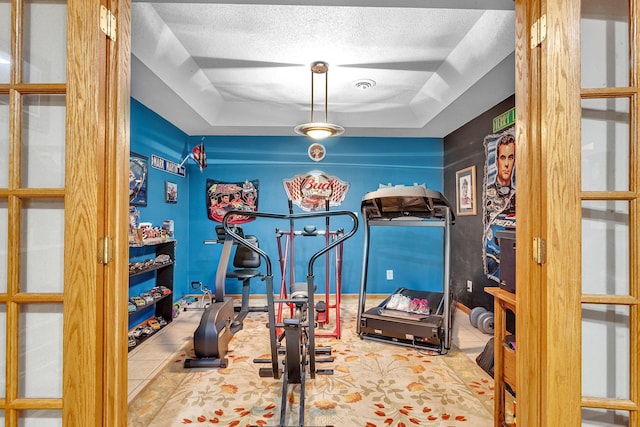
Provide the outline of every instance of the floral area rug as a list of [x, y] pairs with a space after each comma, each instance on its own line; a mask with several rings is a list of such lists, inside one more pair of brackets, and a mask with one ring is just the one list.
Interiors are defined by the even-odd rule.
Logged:
[[[466, 355], [453, 347], [446, 355], [431, 354], [422, 350], [362, 339], [356, 333], [356, 304], [342, 304], [342, 335], [340, 339], [316, 337], [316, 344], [332, 346], [333, 363], [316, 363], [317, 368], [334, 368], [334, 375], [317, 375], [312, 380], [308, 374], [305, 389], [305, 426], [376, 426], [493, 427], [493, 380]], [[219, 369], [183, 369], [184, 358], [193, 357], [192, 343], [188, 344], [129, 405], [128, 425], [132, 427], [198, 425], [243, 426], [276, 426], [280, 421], [282, 380], [258, 377], [258, 369], [271, 365], [253, 364], [253, 358], [270, 358], [266, 313], [250, 313], [244, 321], [244, 328], [231, 339], [227, 367]], [[290, 385], [288, 392], [288, 407], [286, 425], [298, 425], [300, 385]]]

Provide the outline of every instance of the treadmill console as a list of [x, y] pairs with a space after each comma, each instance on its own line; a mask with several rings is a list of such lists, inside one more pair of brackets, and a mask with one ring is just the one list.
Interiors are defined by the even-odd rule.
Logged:
[[453, 221], [453, 214], [451, 210], [450, 204], [444, 195], [437, 191], [428, 189], [423, 185], [405, 186], [398, 185], [394, 186], [382, 187], [377, 190], [368, 193], [362, 198], [361, 209], [368, 219], [422, 218], [430, 218], [445, 219], [447, 207], [451, 213], [451, 220]]

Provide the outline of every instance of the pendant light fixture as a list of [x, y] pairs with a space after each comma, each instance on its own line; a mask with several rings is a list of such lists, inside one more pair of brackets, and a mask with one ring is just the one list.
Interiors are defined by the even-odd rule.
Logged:
[[[339, 125], [328, 123], [327, 117], [328, 109], [328, 63], [321, 61], [317, 61], [311, 64], [311, 119], [309, 123], [305, 123], [297, 126], [294, 129], [296, 133], [318, 140], [333, 136], [338, 136], [344, 133], [344, 128]], [[325, 113], [324, 122], [318, 122], [314, 121], [314, 74], [324, 74], [325, 82]]]

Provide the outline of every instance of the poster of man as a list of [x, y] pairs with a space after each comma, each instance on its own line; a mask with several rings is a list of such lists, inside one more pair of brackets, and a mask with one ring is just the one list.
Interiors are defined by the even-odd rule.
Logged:
[[514, 229], [516, 224], [515, 209], [516, 205], [515, 182], [515, 162], [516, 144], [514, 128], [511, 128], [501, 133], [487, 136], [484, 142], [486, 153], [485, 175], [483, 196], [484, 214], [484, 242], [483, 249], [484, 271], [488, 278], [499, 282], [499, 261], [500, 247], [496, 232], [508, 229]]

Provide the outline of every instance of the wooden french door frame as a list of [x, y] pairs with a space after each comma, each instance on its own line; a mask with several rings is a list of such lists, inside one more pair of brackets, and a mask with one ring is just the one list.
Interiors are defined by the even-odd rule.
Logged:
[[540, 15], [540, 0], [516, 0], [516, 61], [515, 65], [516, 81], [516, 135], [518, 151], [516, 157], [516, 169], [518, 173], [517, 191], [518, 199], [516, 216], [519, 220], [516, 229], [516, 242], [528, 242], [523, 245], [519, 244], [516, 253], [516, 281], [519, 285], [516, 297], [517, 310], [516, 325], [518, 344], [518, 351], [516, 361], [516, 375], [518, 382], [517, 398], [520, 402], [517, 413], [518, 423], [524, 426], [537, 426], [541, 411], [542, 382], [529, 378], [539, 378], [542, 372], [542, 362], [538, 352], [530, 353], [528, 349], [536, 349], [542, 340], [542, 328], [533, 326], [543, 324], [540, 310], [542, 294], [538, 286], [533, 285], [541, 282], [542, 271], [539, 265], [529, 263], [533, 257], [532, 236], [538, 235], [542, 224], [539, 184], [541, 180], [541, 170], [530, 166], [541, 164], [539, 144], [541, 119], [539, 94], [540, 90], [540, 59], [539, 48], [531, 49], [530, 30], [532, 24]]
[[[69, 191], [65, 193], [66, 218], [65, 271], [63, 422], [65, 426], [125, 426], [127, 417], [127, 316], [126, 309], [128, 270], [128, 193], [122, 190], [128, 187], [130, 76], [130, 0], [68, 0], [67, 82], [67, 179]], [[116, 18], [116, 32], [108, 36], [100, 29], [100, 18], [106, 9]]]
[[112, 259], [107, 265], [103, 282], [104, 312], [102, 317], [104, 350], [103, 355], [105, 366], [103, 378], [102, 426], [124, 426], [127, 422], [128, 383], [128, 347], [126, 341], [128, 325], [128, 312], [127, 308], [129, 275], [128, 265], [129, 253], [128, 230], [129, 219], [128, 212], [129, 205], [128, 180], [130, 149], [130, 83], [131, 61], [130, 57], [131, 35], [131, 0], [111, 0], [107, 7], [117, 19], [116, 32], [116, 39], [107, 41], [106, 94], [106, 131], [104, 207], [105, 213], [103, 235], [111, 239]]
[[[126, 424], [127, 387], [126, 294], [128, 254], [127, 225], [128, 196], [126, 192], [129, 151], [130, 0], [68, 0], [67, 81], [67, 179], [69, 190], [65, 193], [66, 219], [65, 259], [64, 370], [63, 423], [68, 426], [122, 426]], [[116, 19], [116, 32], [108, 37], [100, 28], [100, 16], [108, 9]]]
[[[580, 76], [580, 0], [549, 1], [545, 0], [516, 0], [517, 29], [516, 100], [517, 116], [518, 175], [517, 279], [518, 284], [516, 329], [518, 337], [517, 370], [518, 424], [526, 426], [579, 426], [581, 418], [581, 313], [580, 309], [581, 259], [580, 164], [580, 138]], [[532, 29], [540, 28], [542, 16], [547, 20], [545, 40], [532, 42]]]

